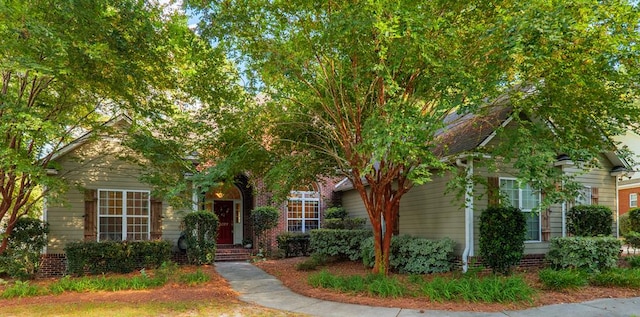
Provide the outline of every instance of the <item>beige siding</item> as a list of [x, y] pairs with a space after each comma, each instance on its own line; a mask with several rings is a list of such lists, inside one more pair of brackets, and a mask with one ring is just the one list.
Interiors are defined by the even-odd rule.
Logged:
[[400, 233], [432, 239], [438, 239], [447, 237], [453, 239], [456, 243], [455, 253], [459, 256], [464, 248], [465, 232], [464, 228], [465, 222], [465, 217], [462, 197], [459, 201], [455, 196], [455, 193], [451, 193], [445, 194], [446, 186], [451, 178], [451, 173], [441, 176], [434, 176], [433, 180], [423, 185], [414, 187], [401, 199], [400, 210]]
[[[58, 175], [66, 181], [69, 185], [68, 189], [62, 200], [63, 204], [50, 204], [47, 208], [47, 220], [50, 225], [49, 244], [47, 248], [47, 253], [62, 253], [65, 245], [73, 241], [82, 241], [84, 237], [84, 189], [150, 190], [150, 186], [139, 182], [138, 177], [140, 172], [138, 167], [131, 163], [119, 158], [117, 155], [122, 155], [126, 152], [114, 141], [96, 141], [81, 146], [72, 152], [65, 155], [57, 160], [58, 168]], [[179, 234], [179, 214], [164, 204], [163, 209], [163, 239], [176, 241]]]
[[[450, 179], [450, 175], [442, 177], [435, 176], [433, 181], [423, 185], [414, 187], [401, 198], [399, 224], [400, 233], [432, 239], [437, 239], [448, 237], [456, 241], [456, 254], [461, 254], [464, 244], [464, 210], [461, 206], [462, 202], [456, 201], [455, 194], [444, 194], [447, 183]], [[370, 227], [369, 219], [359, 194], [354, 189], [343, 193], [342, 204], [352, 217], [363, 217], [367, 219], [367, 223]]]

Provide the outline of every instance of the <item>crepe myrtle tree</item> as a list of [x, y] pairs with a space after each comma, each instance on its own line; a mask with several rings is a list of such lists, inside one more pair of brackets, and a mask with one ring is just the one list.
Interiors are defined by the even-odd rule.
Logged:
[[189, 167], [185, 163], [168, 164], [182, 160], [194, 140], [188, 127], [198, 127], [179, 107], [198, 99], [204, 108], [234, 94], [226, 77], [233, 72], [224, 56], [188, 29], [185, 15], [153, 2], [140, 0], [108, 1], [83, 0], [50, 2], [37, 1], [5, 1], [0, 6], [0, 186], [0, 223], [6, 224], [6, 231], [0, 233], [0, 254], [7, 248], [7, 242], [18, 219], [30, 213], [46, 196], [52, 202], [66, 186], [60, 177], [54, 177], [47, 172], [56, 167], [52, 159], [57, 151], [87, 131], [94, 131], [96, 136], [117, 131], [108, 131], [103, 123], [118, 113], [126, 113], [132, 120], [132, 129], [119, 136], [136, 136], [126, 142], [138, 151], [148, 167], [159, 166], [163, 176], [170, 175], [168, 167]]
[[454, 118], [472, 115], [480, 120], [507, 103], [518, 129], [500, 129], [499, 133], [510, 133], [504, 145], [483, 150], [515, 165], [520, 172], [517, 176], [541, 190], [552, 188], [564, 176], [549, 169], [558, 153], [566, 153], [577, 161], [592, 162], [602, 151], [612, 149], [607, 137], [617, 134], [637, 120], [638, 48], [638, 7], [627, 1], [598, 2], [578, 1], [549, 2], [477, 1], [207, 1], [186, 1], [186, 5], [200, 16], [199, 33], [214, 41], [242, 66], [248, 89], [260, 94], [256, 102], [235, 113], [239, 119], [211, 145], [212, 177], [231, 177], [245, 170], [262, 177], [276, 195], [285, 196], [290, 188], [322, 175], [348, 177], [361, 197], [374, 229], [375, 245], [375, 272], [388, 274], [391, 237], [398, 218], [400, 200], [414, 185], [430, 182], [434, 172], [452, 168], [446, 158], [458, 153], [447, 147], [446, 131], [457, 124]]

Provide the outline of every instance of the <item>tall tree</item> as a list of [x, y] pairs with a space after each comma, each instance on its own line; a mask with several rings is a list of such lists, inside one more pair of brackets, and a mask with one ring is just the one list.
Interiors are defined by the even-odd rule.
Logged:
[[186, 18], [182, 13], [166, 11], [164, 6], [141, 0], [106, 1], [86, 0], [54, 1], [29, 1], [9, 0], [0, 2], [0, 135], [0, 220], [8, 229], [0, 234], [0, 254], [6, 247], [6, 242], [18, 218], [27, 214], [45, 196], [52, 200], [65, 186], [60, 179], [47, 174], [47, 170], [52, 167], [51, 159], [56, 151], [86, 131], [103, 131], [106, 119], [118, 113], [127, 113], [134, 121], [134, 132], [149, 131], [153, 127], [156, 139], [161, 138], [173, 148], [153, 148], [140, 142], [130, 141], [142, 153], [146, 153], [150, 163], [161, 163], [169, 157], [153, 156], [152, 152], [172, 150], [185, 155], [190, 133], [170, 129], [180, 123], [190, 123], [181, 111], [181, 105], [192, 103], [194, 96], [201, 94], [201, 103], [206, 105], [224, 98], [227, 88], [219, 89], [217, 79], [224, 78], [230, 68], [223, 55], [214, 50], [187, 27]]
[[[443, 158], [452, 153], [446, 146], [443, 132], [456, 124], [449, 118], [482, 117], [505, 105], [501, 100], [507, 99], [514, 119], [535, 117], [543, 120], [523, 120], [504, 147], [490, 149], [519, 167], [522, 179], [539, 179], [538, 188], [550, 185], [561, 175], [547, 173], [557, 153], [567, 153], [576, 159], [588, 161], [612, 145], [603, 137], [619, 133], [621, 128], [638, 121], [638, 108], [631, 103], [637, 97], [638, 71], [638, 7], [627, 1], [384, 1], [282, 1], [264, 0], [186, 1], [202, 17], [201, 32], [218, 43], [246, 69], [249, 82], [267, 98], [240, 113], [245, 119], [222, 136], [215, 152], [219, 159], [215, 173], [236, 172], [244, 168], [271, 179], [268, 183], [283, 191], [297, 180], [320, 174], [347, 176], [361, 196], [374, 229], [375, 245], [375, 272], [388, 273], [389, 247], [401, 197], [415, 185], [429, 182], [434, 171], [446, 170], [450, 166]], [[547, 122], [557, 125], [556, 135], [548, 136]]]

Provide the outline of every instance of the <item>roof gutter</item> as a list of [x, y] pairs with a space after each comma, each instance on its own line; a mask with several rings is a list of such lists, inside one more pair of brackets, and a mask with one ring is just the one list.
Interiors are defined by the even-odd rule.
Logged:
[[474, 237], [473, 228], [474, 230], [473, 221], [473, 209], [474, 205], [473, 196], [474, 185], [472, 180], [473, 174], [473, 159], [470, 155], [465, 165], [460, 158], [456, 159], [456, 166], [465, 168], [466, 172], [465, 209], [465, 247], [462, 256], [462, 270], [465, 274], [468, 270], [468, 261], [469, 257], [474, 255]]

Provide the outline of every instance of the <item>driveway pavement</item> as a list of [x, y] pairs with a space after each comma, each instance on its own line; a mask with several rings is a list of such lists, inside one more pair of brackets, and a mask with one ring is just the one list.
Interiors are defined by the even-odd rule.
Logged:
[[301, 313], [313, 316], [328, 317], [364, 316], [387, 317], [446, 317], [488, 316], [505, 317], [531, 317], [536, 316], [555, 317], [565, 317], [576, 316], [583, 317], [610, 316], [619, 317], [640, 316], [640, 297], [617, 299], [600, 299], [587, 302], [544, 306], [518, 311], [508, 311], [489, 313], [440, 311], [436, 310], [427, 310], [421, 311], [412, 309], [379, 307], [333, 302], [307, 297], [293, 292], [287, 288], [277, 279], [251, 264], [246, 262], [215, 262], [217, 272], [229, 282], [233, 289], [240, 293], [240, 300], [250, 303], [280, 310]]

